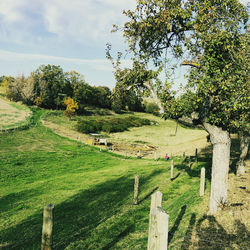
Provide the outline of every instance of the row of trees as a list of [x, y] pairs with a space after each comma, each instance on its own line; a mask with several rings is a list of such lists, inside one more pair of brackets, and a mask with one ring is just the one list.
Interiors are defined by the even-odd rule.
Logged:
[[142, 99], [132, 89], [128, 90], [116, 87], [113, 91], [113, 94], [108, 87], [98, 86], [99, 87], [91, 86], [84, 80], [83, 76], [75, 71], [63, 72], [63, 70], [60, 66], [50, 65], [41, 65], [38, 69], [33, 72], [27, 77], [23, 76], [23, 75], [15, 77], [8, 77], [4, 76], [0, 78], [0, 85], [9, 99], [16, 101], [21, 101], [29, 105], [37, 105], [44, 108], [53, 109], [65, 109], [65, 100], [71, 98], [77, 103], [77, 107], [76, 111], [81, 114], [84, 113], [86, 105], [90, 105], [112, 109], [116, 112], [121, 112], [121, 110], [141, 111], [143, 110]]
[[[130, 20], [124, 24], [122, 29], [134, 61], [133, 68], [123, 70], [119, 68], [120, 52], [118, 56], [118, 63], [115, 64], [110, 54], [110, 45], [107, 51], [107, 56], [115, 67], [115, 76], [124, 88], [134, 88], [149, 91], [165, 117], [177, 119], [184, 114], [190, 116], [196, 124], [201, 124], [210, 136], [213, 147], [212, 173], [210, 199], [210, 212], [216, 212], [220, 205], [227, 203], [227, 187], [230, 157], [230, 147], [231, 143], [230, 132], [237, 132], [248, 138], [249, 134], [249, 101], [250, 97], [249, 74], [249, 35], [247, 23], [249, 18], [247, 10], [238, 0], [208, 0], [204, 1], [194, 0], [137, 0], [136, 10], [123, 11]], [[170, 84], [159, 81], [158, 75], [162, 67], [166, 66], [166, 55], [170, 55], [175, 58], [179, 58], [183, 65], [191, 66], [188, 78], [189, 82], [184, 95], [178, 96], [172, 91]], [[158, 70], [154, 71], [149, 69], [152, 62]], [[248, 145], [249, 139], [245, 139], [242, 144]]]

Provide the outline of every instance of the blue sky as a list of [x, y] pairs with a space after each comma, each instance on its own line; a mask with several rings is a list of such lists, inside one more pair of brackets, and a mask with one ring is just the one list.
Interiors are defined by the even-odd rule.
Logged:
[[[126, 17], [122, 13], [123, 9], [134, 9], [136, 2], [135, 0], [0, 0], [0, 75], [10, 75], [14, 76], [22, 74], [27, 75], [41, 64], [51, 64], [60, 65], [66, 71], [75, 70], [84, 75], [86, 81], [92, 85], [104, 85], [113, 88], [115, 83], [110, 62], [105, 57], [105, 50], [107, 41], [113, 44], [114, 52], [125, 48], [121, 33], [110, 33], [113, 24], [121, 25], [126, 21]], [[179, 83], [183, 80], [185, 69], [177, 71], [176, 82]], [[127, 58], [124, 63], [127, 67], [130, 63]]]

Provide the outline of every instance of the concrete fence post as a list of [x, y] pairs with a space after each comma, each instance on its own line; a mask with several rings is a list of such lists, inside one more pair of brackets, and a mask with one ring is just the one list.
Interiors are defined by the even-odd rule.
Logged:
[[139, 175], [135, 176], [134, 189], [134, 205], [138, 205], [139, 203], [138, 194], [139, 196], [139, 176], [137, 176]]
[[174, 163], [172, 159], [171, 161], [171, 179], [175, 178], [174, 177]]
[[42, 236], [41, 250], [51, 250], [52, 248], [52, 241], [53, 223], [53, 211], [54, 207], [53, 204], [50, 204], [44, 207], [43, 216]]
[[205, 184], [205, 168], [204, 167], [202, 168], [201, 169], [200, 184], [200, 196], [204, 196]]

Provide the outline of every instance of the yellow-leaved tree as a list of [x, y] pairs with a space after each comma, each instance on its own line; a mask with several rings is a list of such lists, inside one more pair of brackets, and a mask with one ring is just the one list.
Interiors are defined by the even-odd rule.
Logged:
[[73, 116], [78, 108], [78, 103], [74, 101], [71, 97], [68, 97], [68, 98], [64, 100], [64, 104], [66, 107], [66, 111], [65, 109], [64, 114], [70, 118]]

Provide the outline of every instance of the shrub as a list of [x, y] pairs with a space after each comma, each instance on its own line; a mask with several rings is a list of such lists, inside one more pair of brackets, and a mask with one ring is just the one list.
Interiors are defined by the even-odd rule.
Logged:
[[81, 120], [78, 121], [77, 128], [78, 131], [84, 133], [102, 132], [101, 131], [108, 133], [115, 132], [122, 132], [126, 130], [130, 127], [139, 127], [145, 125], [150, 125], [151, 121], [147, 119], [143, 119], [133, 116], [125, 116], [127, 117], [122, 117], [96, 118], [92, 118], [88, 120], [87, 119]]
[[159, 107], [157, 106], [158, 105], [152, 102], [148, 103], [146, 103], [145, 112], [148, 113], [154, 114], [157, 115], [159, 114]]

